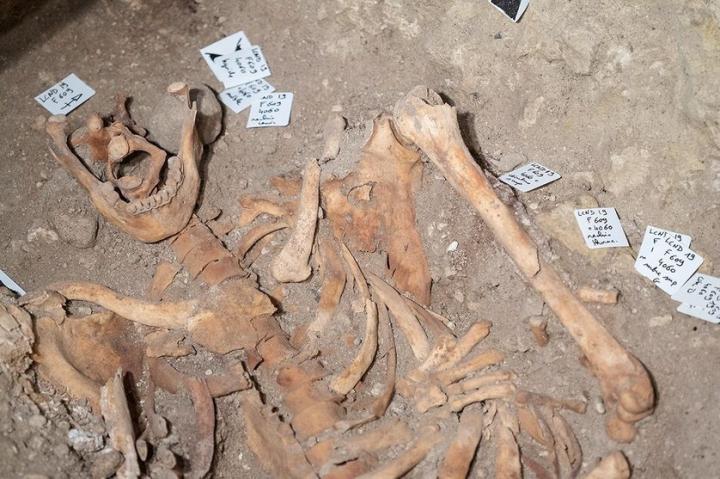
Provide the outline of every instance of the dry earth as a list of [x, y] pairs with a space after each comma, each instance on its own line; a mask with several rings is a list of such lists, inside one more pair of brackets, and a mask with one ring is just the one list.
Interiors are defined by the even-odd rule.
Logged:
[[[720, 430], [720, 327], [675, 312], [675, 303], [633, 271], [633, 257], [648, 223], [693, 236], [693, 247], [706, 258], [703, 271], [719, 274], [720, 251], [720, 4], [711, 0], [589, 1], [558, 2], [533, 0], [521, 23], [513, 24], [483, 0], [422, 2], [342, 0], [257, 1], [51, 0], [31, 3], [21, 20], [0, 32], [0, 247], [0, 267], [29, 291], [66, 278], [101, 282], [128, 294], [142, 295], [159, 259], [172, 257], [166, 244], [145, 245], [131, 240], [100, 219], [71, 179], [54, 163], [46, 147], [42, 124], [47, 115], [32, 97], [72, 71], [98, 91], [94, 98], [70, 115], [76, 123], [91, 111], [109, 112], [115, 91], [125, 91], [133, 97], [132, 112], [143, 119], [172, 80], [201, 81], [220, 88], [196, 50], [239, 29], [263, 49], [273, 71], [270, 83], [296, 95], [290, 127], [246, 130], [247, 113], [226, 113], [223, 136], [210, 148], [204, 163], [205, 182], [200, 208], [219, 207], [225, 216], [237, 216], [241, 194], [266, 191], [270, 175], [298, 171], [305, 160], [322, 152], [322, 126], [330, 110], [346, 116], [356, 140], [367, 133], [367, 122], [419, 83], [433, 87], [459, 109], [466, 138], [478, 160], [496, 174], [528, 161], [539, 162], [563, 174], [561, 181], [520, 196], [544, 241], [546, 258], [568, 272], [571, 285], [613, 286], [622, 292], [618, 305], [591, 307], [613, 334], [648, 366], [656, 383], [659, 400], [656, 413], [641, 423], [639, 438], [623, 449], [633, 465], [635, 478], [711, 478], [720, 475], [717, 435]], [[595, 382], [578, 362], [578, 350], [559, 324], [550, 320], [551, 343], [543, 350], [534, 345], [526, 325], [528, 317], [545, 313], [541, 300], [524, 285], [483, 224], [431, 165], [427, 165], [417, 200], [418, 223], [431, 264], [433, 308], [454, 320], [459, 332], [480, 317], [495, 323], [489, 343], [510, 352], [510, 360], [524, 386], [566, 397], [587, 397], [594, 406], [600, 393]], [[112, 466], [112, 459], [101, 453], [103, 426], [86, 408], [41, 384], [39, 397], [5, 374], [0, 375], [0, 477], [85, 477]], [[214, 467], [215, 477], [265, 477], [244, 445], [234, 397], [219, 400], [219, 448]], [[633, 249], [591, 251], [583, 246], [571, 213], [575, 205], [616, 207]], [[590, 464], [616, 447], [605, 435], [602, 415], [592, 406], [584, 416], [570, 417]], [[315, 307], [317, 282], [291, 287], [288, 297], [309, 310]], [[476, 477], [492, 476], [481, 459], [476, 466]], [[171, 292], [179, 296], [186, 289], [182, 276]], [[175, 399], [169, 398], [165, 414], [172, 419]], [[257, 272], [267, 271], [267, 258], [256, 263]], [[399, 400], [390, 413], [407, 414]], [[423, 478], [430, 469], [421, 466], [412, 475]], [[284, 325], [293, 326], [296, 318], [283, 316]]]

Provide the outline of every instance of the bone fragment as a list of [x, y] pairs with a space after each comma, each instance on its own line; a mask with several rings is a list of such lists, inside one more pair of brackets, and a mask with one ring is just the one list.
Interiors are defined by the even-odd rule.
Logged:
[[181, 268], [178, 264], [165, 261], [161, 261], [157, 266], [152, 280], [148, 288], [147, 297], [152, 301], [159, 301], [166, 290], [170, 285]]
[[549, 407], [553, 409], [558, 409], [563, 408], [574, 412], [578, 414], [584, 414], [587, 409], [587, 400], [575, 400], [559, 399], [538, 393], [522, 390], [516, 394], [516, 401], [520, 404], [526, 404], [530, 403], [539, 406]]
[[465, 479], [468, 474], [470, 466], [481, 438], [484, 425], [484, 418], [482, 412], [477, 409], [465, 409], [461, 415], [458, 429], [456, 435], [445, 454], [444, 458], [438, 472], [438, 479]]
[[435, 425], [433, 426], [426, 426], [421, 432], [419, 437], [408, 449], [395, 459], [388, 462], [379, 468], [366, 474], [361, 475], [358, 479], [398, 479], [411, 470], [424, 459], [436, 444], [442, 440], [442, 436], [439, 434], [439, 427]]
[[281, 195], [290, 197], [299, 195], [301, 191], [302, 179], [298, 176], [290, 176], [278, 175], [270, 178], [270, 183]]
[[365, 304], [366, 314], [366, 323], [365, 334], [361, 348], [357, 355], [353, 360], [330, 384], [330, 388], [334, 391], [344, 396], [351, 390], [368, 370], [376, 354], [378, 341], [377, 334], [378, 326], [377, 307], [374, 302], [368, 299]]
[[422, 360], [426, 358], [429, 352], [429, 343], [426, 334], [420, 325], [412, 310], [408, 307], [403, 298], [397, 291], [376, 275], [369, 273], [368, 279], [374, 291], [380, 299], [388, 308], [395, 318], [400, 329], [407, 340], [416, 358]]
[[488, 385], [454, 398], [450, 402], [450, 408], [454, 413], [463, 410], [467, 405], [492, 399], [506, 399], [511, 397], [515, 394], [516, 388], [513, 383], [500, 383], [496, 384]]
[[502, 362], [504, 358], [504, 354], [496, 350], [490, 350], [476, 354], [459, 365], [449, 369], [435, 373], [435, 377], [443, 384], [448, 385], [484, 368]]
[[549, 341], [549, 337], [547, 331], [547, 325], [548, 323], [547, 318], [540, 316], [534, 316], [529, 319], [529, 324], [534, 338], [539, 347], [543, 347], [547, 345]]
[[273, 277], [280, 282], [302, 282], [311, 275], [311, 268], [308, 264], [313, 245], [317, 220], [319, 201], [320, 167], [315, 159], [308, 161], [304, 172], [302, 192], [295, 226], [290, 238], [278, 255], [272, 260], [271, 269]]
[[518, 432], [518, 427], [516, 419], [503, 403], [499, 401], [497, 410], [498, 418], [496, 424], [497, 450], [496, 448], [495, 475], [495, 479], [522, 479], [522, 472], [519, 449], [516, 440], [516, 435]]
[[351, 271], [354, 281], [355, 286], [361, 298], [365, 301], [370, 299], [370, 292], [367, 283], [367, 281], [354, 256], [344, 243], [340, 242], [340, 247], [343, 258]]
[[194, 353], [195, 349], [192, 345], [185, 341], [186, 337], [186, 332], [175, 330], [158, 330], [147, 334], [144, 339], [146, 346], [145, 352], [147, 356], [155, 358], [160, 357], [180, 357], [189, 355]]
[[323, 129], [323, 134], [325, 141], [323, 152], [321, 158], [323, 162], [329, 161], [335, 159], [339, 153], [342, 136], [347, 124], [345, 118], [344, 118], [336, 113], [332, 113], [327, 120]]
[[236, 247], [234, 253], [239, 258], [244, 259], [251, 248], [263, 238], [277, 231], [288, 227], [288, 224], [283, 221], [278, 221], [273, 223], [266, 223], [258, 225], [254, 227], [246, 233]]
[[576, 293], [579, 299], [584, 302], [589, 303], [616, 304], [618, 299], [619, 292], [615, 289], [601, 289], [585, 286], [578, 289]]
[[507, 382], [514, 381], [517, 377], [515, 373], [511, 371], [498, 371], [489, 373], [449, 385], [445, 389], [449, 395], [456, 395], [475, 390], [488, 385], [500, 382]]
[[289, 209], [290, 206], [296, 206], [295, 202], [286, 204], [279, 204], [268, 199], [246, 196], [240, 199], [240, 204], [242, 208], [238, 222], [239, 227], [246, 226], [253, 222], [259, 215], [266, 214], [278, 218], [284, 218], [290, 216], [291, 212]]
[[481, 320], [472, 324], [466, 333], [458, 339], [455, 347], [449, 353], [446, 359], [437, 369], [442, 370], [448, 369], [454, 366], [461, 360], [467, 356], [478, 343], [488, 336], [492, 323], [488, 321]]
[[613, 439], [624, 442], [632, 441], [636, 433], [634, 423], [652, 413], [655, 401], [653, 387], [648, 373], [641, 363], [623, 347], [569, 290], [553, 267], [540, 258], [536, 245], [518, 221], [512, 210], [502, 202], [463, 142], [459, 127], [455, 108], [445, 104], [437, 93], [424, 87], [417, 87], [396, 105], [394, 115], [397, 132], [402, 139], [419, 147], [441, 171], [445, 178], [475, 207], [498, 241], [516, 264], [530, 285], [536, 289], [575, 339], [586, 358], [594, 375], [598, 378], [607, 404], [615, 409], [610, 415], [607, 425], [608, 433]]
[[405, 298], [406, 301], [414, 311], [417, 318], [421, 321], [424, 328], [436, 337], [447, 336], [454, 336], [453, 332], [451, 328], [452, 324], [448, 319], [441, 315], [436, 313], [406, 297]]
[[621, 451], [616, 451], [603, 458], [600, 462], [584, 479], [629, 479], [631, 474], [629, 463]]
[[362, 454], [381, 452], [387, 449], [401, 444], [405, 444], [412, 440], [412, 432], [405, 422], [396, 419], [382, 423], [375, 429], [353, 436], [348, 437], [337, 443], [329, 464], [338, 464], [358, 457]]
[[135, 435], [123, 384], [123, 375], [122, 368], [118, 370], [101, 389], [100, 400], [102, 414], [107, 424], [112, 447], [122, 453], [125, 460], [121, 467], [117, 472], [117, 477], [121, 479], [132, 479], [140, 477], [140, 471], [137, 452], [135, 446]]
[[582, 465], [582, 449], [572, 429], [563, 416], [550, 411], [544, 414], [547, 423], [554, 436], [556, 454], [559, 459], [561, 468], [565, 469], [570, 477], [576, 477]]

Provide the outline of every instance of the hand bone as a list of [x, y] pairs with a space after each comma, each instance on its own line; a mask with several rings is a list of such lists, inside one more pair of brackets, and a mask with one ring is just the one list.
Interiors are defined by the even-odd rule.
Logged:
[[615, 440], [627, 442], [633, 439], [636, 432], [634, 423], [652, 412], [654, 405], [654, 391], [648, 373], [639, 361], [620, 345], [602, 324], [598, 322], [562, 281], [556, 271], [539, 256], [536, 245], [515, 217], [511, 209], [502, 202], [463, 142], [454, 108], [444, 103], [436, 93], [424, 87], [417, 87], [395, 106], [395, 121], [399, 135], [422, 150], [439, 169], [456, 190], [474, 206], [507, 253], [511, 257], [530, 285], [536, 289], [577, 342], [588, 362], [593, 373], [599, 380], [606, 404], [616, 406], [607, 423], [609, 435]]

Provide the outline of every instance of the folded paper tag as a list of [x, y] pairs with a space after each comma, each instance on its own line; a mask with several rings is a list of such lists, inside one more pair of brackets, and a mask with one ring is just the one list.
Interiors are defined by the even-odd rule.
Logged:
[[575, 210], [575, 216], [587, 246], [592, 249], [615, 247], [625, 247], [629, 246], [628, 242], [616, 211], [614, 208], [592, 208]]
[[522, 192], [527, 192], [538, 188], [561, 178], [559, 174], [537, 163], [531, 163], [514, 170], [499, 177], [499, 180]]
[[636, 266], [637, 271], [649, 279], [662, 290], [671, 295], [676, 293], [691, 277], [703, 262], [703, 258], [686, 246], [679, 240], [670, 235], [665, 235], [660, 241], [656, 243], [652, 252]]
[[490, 3], [512, 20], [517, 23], [527, 8], [530, 0], [490, 0]]
[[720, 324], [720, 307], [717, 303], [713, 306], [694, 306], [690, 304], [684, 303], [677, 307], [677, 311], [715, 324]]
[[252, 104], [250, 114], [247, 125], [247, 128], [277, 126], [288, 126], [292, 109], [293, 97], [293, 93], [284, 92], [282, 93], [270, 93], [261, 97]]
[[218, 59], [223, 56], [230, 54], [237, 51], [245, 50], [249, 50], [251, 45], [247, 37], [243, 31], [239, 31], [213, 43], [205, 47], [200, 50], [202, 56], [217, 78], [222, 81], [222, 78], [218, 68]]
[[673, 300], [699, 307], [720, 308], [720, 278], [700, 273], [696, 273], [679, 289], [671, 296]]
[[218, 77], [224, 84], [226, 88], [228, 88], [270, 76], [271, 74], [270, 70], [259, 46], [254, 46], [247, 50], [240, 50], [221, 57], [216, 60], [219, 75]]
[[235, 113], [238, 113], [246, 108], [262, 95], [273, 92], [275, 88], [263, 79], [259, 79], [254, 81], [229, 88], [220, 93], [219, 97], [222, 102]]
[[74, 74], [70, 74], [60, 82], [35, 97], [36, 101], [53, 115], [66, 115], [75, 109], [94, 95], [95, 91]]
[[635, 269], [644, 276], [652, 279], [650, 274], [647, 274], [646, 269], [642, 267], [643, 262], [654, 250], [655, 246], [662, 238], [669, 237], [673, 238], [688, 249], [692, 240], [690, 236], [651, 226], [647, 226], [635, 263]]

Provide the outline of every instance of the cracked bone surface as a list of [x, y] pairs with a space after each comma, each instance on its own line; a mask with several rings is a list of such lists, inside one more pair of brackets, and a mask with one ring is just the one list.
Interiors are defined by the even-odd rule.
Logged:
[[436, 166], [457, 191], [471, 203], [491, 230], [496, 239], [515, 263], [527, 281], [543, 298], [579, 345], [594, 375], [598, 378], [605, 401], [611, 408], [606, 426], [610, 437], [619, 442], [632, 442], [636, 433], [635, 423], [653, 412], [655, 400], [654, 389], [648, 373], [644, 366], [617, 341], [577, 298], [564, 283], [555, 269], [541, 258], [537, 246], [515, 216], [510, 208], [501, 201], [482, 170], [475, 161], [462, 139], [455, 108], [443, 102], [439, 95], [425, 87], [415, 88], [395, 106], [394, 116], [397, 133], [407, 143], [416, 145]]
[[[91, 117], [85, 130], [104, 132], [91, 141], [70, 133], [67, 118], [63, 116], [55, 116], [48, 118], [46, 130], [50, 138], [49, 145], [52, 155], [78, 182], [88, 193], [93, 204], [108, 221], [123, 231], [144, 242], [157, 242], [179, 232], [189, 222], [199, 193], [200, 179], [198, 164], [202, 155], [202, 147], [196, 131], [196, 108], [194, 104], [185, 108], [178, 154], [165, 162], [166, 153], [118, 122], [103, 129], [103, 120], [98, 116]], [[143, 174], [119, 176], [120, 164], [136, 151], [143, 151], [151, 155]], [[99, 179], [81, 159], [76, 148], [84, 140], [91, 149], [90, 160], [107, 162], [106, 181]], [[158, 181], [164, 169], [164, 181]]]

